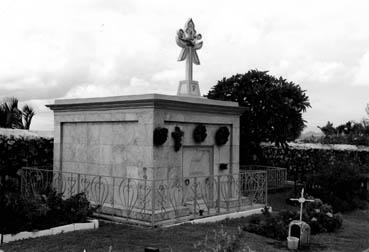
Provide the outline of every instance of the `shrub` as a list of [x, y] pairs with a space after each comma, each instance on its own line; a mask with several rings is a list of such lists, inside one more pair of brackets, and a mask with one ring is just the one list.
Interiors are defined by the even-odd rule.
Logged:
[[73, 222], [86, 221], [87, 217], [92, 215], [92, 209], [88, 200], [86, 197], [85, 193], [79, 193], [65, 200], [63, 205], [63, 209], [66, 214], [66, 218], [69, 222]]
[[301, 148], [301, 146], [293, 146], [287, 150], [268, 145], [264, 145], [262, 149], [263, 159], [257, 160], [258, 164], [288, 168], [288, 179], [294, 180], [296, 184], [300, 183], [306, 186], [307, 192], [317, 198], [321, 198], [325, 202], [331, 204], [336, 211], [346, 211], [353, 210], [357, 208], [365, 208], [368, 204], [368, 192], [365, 186], [367, 179], [364, 174], [369, 174], [369, 151], [363, 150], [348, 150], [320, 148]]
[[310, 225], [312, 234], [322, 233], [327, 232], [333, 232], [338, 229], [342, 226], [342, 216], [339, 214], [333, 214], [333, 210], [331, 206], [327, 204], [323, 204], [321, 200], [318, 199], [313, 202], [309, 202], [306, 206], [305, 215], [304, 215], [306, 222]]
[[319, 127], [324, 134], [324, 136], [320, 140], [321, 143], [334, 144], [343, 144], [364, 145], [369, 146], [369, 120], [363, 120], [360, 122], [348, 121], [347, 123], [334, 127], [332, 123], [328, 122], [325, 126]]
[[283, 218], [282, 215], [277, 214], [277, 215], [273, 213], [272, 215], [266, 216], [260, 215], [252, 216], [249, 223], [243, 228], [245, 231], [258, 234], [267, 237], [279, 240], [285, 240], [288, 234], [288, 224], [290, 223], [286, 223]]
[[53, 161], [53, 139], [43, 138], [18, 137], [10, 136], [0, 135], [0, 176], [4, 177], [6, 175], [15, 176], [17, 170], [25, 166], [45, 166], [52, 165]]
[[336, 211], [344, 211], [353, 210], [359, 208], [366, 208], [368, 197], [368, 193], [364, 183], [366, 178], [361, 175], [358, 169], [345, 162], [346, 163], [336, 163], [334, 167], [330, 166], [323, 170], [307, 176], [306, 185], [307, 191], [312, 195], [330, 203]]
[[[278, 240], [285, 240], [288, 235], [288, 231], [289, 225], [292, 220], [299, 220], [299, 212], [284, 210], [277, 213], [265, 214], [252, 216], [248, 224], [243, 228], [245, 231], [254, 233]], [[332, 207], [327, 204], [323, 204], [321, 200], [316, 200], [313, 202], [306, 203], [306, 208], [303, 213], [303, 220], [310, 225], [312, 234], [315, 234], [325, 232], [333, 232], [340, 228], [342, 224], [342, 217], [338, 214], [333, 214]]]
[[48, 228], [75, 222], [84, 222], [92, 213], [92, 209], [89, 202], [84, 194], [82, 193], [75, 195], [65, 200], [62, 198], [62, 194], [52, 191], [47, 195], [35, 195], [32, 197], [26, 197], [17, 192], [11, 192], [2, 190], [0, 193], [0, 233], [16, 233], [22, 231], [29, 231]]

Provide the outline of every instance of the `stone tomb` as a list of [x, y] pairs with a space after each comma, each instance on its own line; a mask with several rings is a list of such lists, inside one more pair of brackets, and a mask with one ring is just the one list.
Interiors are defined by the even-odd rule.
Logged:
[[[98, 98], [56, 100], [54, 104], [47, 106], [54, 111], [55, 131], [54, 144], [54, 170], [58, 171], [109, 176], [155, 179], [172, 179], [178, 177], [208, 176], [230, 174], [238, 174], [239, 168], [239, 117], [243, 109], [239, 107], [237, 103], [213, 100], [195, 97], [187, 97], [153, 94]], [[168, 138], [162, 146], [157, 147], [153, 146], [153, 132], [156, 127], [164, 127], [168, 129]], [[227, 126], [230, 132], [229, 140], [222, 146], [215, 146], [215, 131], [222, 126]], [[206, 139], [201, 143], [195, 143], [193, 139], [193, 130], [199, 124], [205, 125], [207, 133]], [[174, 150], [174, 141], [171, 135], [177, 125], [184, 133], [181, 147], [178, 152]], [[226, 164], [226, 170], [219, 169], [220, 164]]]
[[[175, 96], [156, 94], [146, 94], [114, 97], [58, 100], [48, 107], [54, 111], [54, 171], [69, 172], [83, 174], [146, 180], [166, 181], [190, 179], [186, 183], [192, 183], [191, 179], [196, 178], [202, 180], [219, 175], [239, 174], [239, 117], [243, 110], [237, 103], [214, 100], [198, 97]], [[156, 127], [168, 128], [168, 138], [162, 146], [153, 146], [153, 132]], [[222, 146], [215, 145], [215, 134], [218, 129], [224, 126], [228, 128], [230, 133], [228, 141]], [[206, 128], [207, 136], [203, 142], [197, 144], [193, 138], [193, 130], [198, 124], [203, 124]], [[184, 133], [181, 147], [177, 152], [174, 148], [174, 140], [171, 135], [175, 131], [175, 127], [179, 127]], [[110, 191], [102, 203], [117, 201], [116, 196], [110, 201]], [[113, 206], [119, 204], [112, 202]], [[99, 196], [101, 201], [103, 196]]]

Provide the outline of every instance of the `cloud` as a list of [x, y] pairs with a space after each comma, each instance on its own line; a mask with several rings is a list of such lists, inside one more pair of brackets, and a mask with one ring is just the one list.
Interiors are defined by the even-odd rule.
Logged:
[[354, 83], [354, 84], [359, 85], [363, 85], [369, 87], [369, 50], [360, 58], [358, 66], [355, 70]]
[[[184, 78], [184, 63], [176, 61], [180, 50], [174, 42], [176, 30], [182, 28], [189, 16], [194, 19], [197, 31], [203, 35], [204, 47], [198, 52], [201, 66], [194, 66], [194, 79], [199, 81], [202, 93], [206, 93], [219, 79], [238, 73], [244, 73], [250, 69], [269, 70], [271, 74], [284, 77], [302, 86], [311, 97], [313, 107], [308, 113], [309, 121], [319, 120], [321, 112], [327, 104], [318, 101], [329, 100], [329, 106], [340, 107], [348, 92], [355, 102], [345, 102], [346, 110], [357, 111], [359, 104], [369, 101], [361, 94], [369, 92], [369, 56], [368, 5], [367, 1], [324, 1], [311, 0], [257, 1], [236, 0], [231, 2], [223, 1], [200, 1], [190, 0], [183, 4], [177, 1], [167, 0], [148, 1], [144, 0], [111, 1], [93, 0], [76, 0], [54, 1], [50, 0], [18, 1], [4, 0], [0, 12], [0, 28], [2, 35], [0, 42], [0, 97], [15, 96], [23, 101], [38, 100], [52, 100], [57, 98], [111, 96], [144, 93], [176, 94], [178, 82]], [[356, 119], [345, 112], [338, 120]], [[43, 103], [34, 103], [42, 110]], [[338, 98], [330, 97], [337, 93]]]

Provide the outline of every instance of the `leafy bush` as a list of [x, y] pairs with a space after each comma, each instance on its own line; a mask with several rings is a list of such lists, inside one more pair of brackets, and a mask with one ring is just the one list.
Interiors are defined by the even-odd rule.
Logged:
[[268, 216], [262, 215], [256, 215], [252, 216], [249, 222], [243, 229], [248, 232], [255, 233], [267, 237], [279, 240], [285, 240], [288, 235], [288, 223], [285, 222], [283, 216], [280, 214], [276, 214], [272, 214]]
[[343, 220], [341, 214], [333, 214], [333, 210], [331, 206], [327, 204], [323, 204], [323, 202], [319, 199], [306, 205], [305, 219], [311, 228], [311, 233], [314, 234], [328, 232], [333, 232], [341, 227]]
[[333, 166], [327, 166], [326, 168], [307, 176], [306, 185], [307, 191], [312, 195], [330, 203], [336, 211], [347, 211], [359, 208], [366, 208], [368, 201], [368, 193], [365, 182], [366, 178], [360, 174], [360, 170], [356, 167], [352, 166], [346, 162], [342, 163], [337, 163]]
[[14, 176], [19, 168], [26, 166], [51, 166], [53, 162], [53, 139], [43, 138], [17, 137], [11, 136], [0, 135], [0, 177], [7, 175]]
[[86, 221], [87, 217], [92, 215], [92, 209], [88, 200], [86, 197], [85, 193], [79, 193], [65, 200], [63, 206], [63, 212], [64, 210], [66, 219], [70, 222], [81, 222]]
[[52, 191], [46, 195], [34, 195], [33, 197], [25, 196], [16, 191], [5, 191], [4, 188], [0, 188], [0, 233], [16, 233], [22, 231], [29, 231], [48, 228], [75, 222], [84, 222], [92, 213], [92, 209], [89, 202], [83, 193], [78, 194], [64, 200], [62, 194]]
[[262, 145], [260, 158], [256, 160], [249, 160], [249, 164], [256, 164], [273, 166], [278, 167], [284, 167], [288, 169], [288, 179], [293, 180], [297, 179], [300, 183], [306, 181], [307, 175], [313, 174], [313, 173], [333, 168], [337, 165], [344, 163], [351, 167], [355, 167], [359, 173], [369, 173], [369, 151], [363, 150], [357, 150], [347, 149], [345, 150], [329, 148], [315, 148], [300, 146], [296, 146], [292, 145], [287, 149], [278, 148], [272, 145], [266, 145]]
[[[284, 210], [277, 213], [272, 213], [268, 214], [265, 211], [263, 215], [256, 215], [252, 216], [248, 224], [243, 228], [245, 231], [254, 233], [278, 240], [285, 240], [288, 235], [288, 231], [289, 225], [292, 220], [299, 220], [299, 213], [295, 211], [290, 211]], [[313, 202], [306, 203], [306, 208], [303, 213], [303, 220], [310, 225], [312, 234], [315, 234], [325, 232], [333, 232], [340, 228], [342, 224], [342, 217], [338, 214], [333, 214], [332, 207], [326, 204], [323, 204], [321, 200], [316, 200]]]
[[334, 127], [332, 123], [328, 122], [325, 126], [319, 127], [324, 134], [324, 137], [320, 141], [321, 143], [334, 144], [343, 144], [364, 145], [369, 146], [369, 120], [363, 120], [359, 122], [350, 121], [344, 124]]

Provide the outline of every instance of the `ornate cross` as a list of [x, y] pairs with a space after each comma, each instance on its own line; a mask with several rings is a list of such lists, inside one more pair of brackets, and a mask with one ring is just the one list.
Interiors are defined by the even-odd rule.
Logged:
[[303, 203], [308, 202], [314, 202], [314, 200], [311, 200], [304, 198], [304, 188], [302, 188], [301, 194], [300, 198], [296, 199], [291, 198], [290, 200], [293, 201], [298, 201], [300, 204], [300, 221], [302, 221], [303, 204]]
[[[192, 19], [190, 19], [186, 22], [184, 30], [180, 29], [177, 33], [176, 40], [177, 45], [181, 47], [182, 49], [178, 58], [178, 61], [182, 61], [186, 59], [186, 80], [180, 82], [180, 86], [178, 91], [178, 95], [193, 95], [200, 96], [200, 94], [198, 86], [198, 82], [193, 81], [193, 63], [199, 66], [200, 62], [196, 51], [202, 48], [203, 42], [198, 40], [201, 40], [202, 38], [201, 34], [197, 34], [196, 32], [194, 23]], [[184, 84], [185, 86], [184, 90], [181, 89]]]

